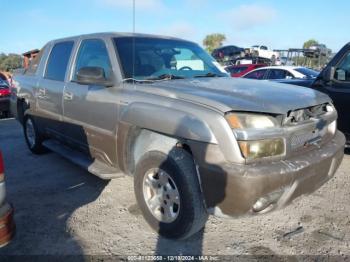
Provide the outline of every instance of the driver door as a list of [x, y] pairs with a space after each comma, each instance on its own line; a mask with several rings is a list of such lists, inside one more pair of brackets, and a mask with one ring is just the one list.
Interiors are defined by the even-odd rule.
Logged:
[[114, 98], [115, 89], [112, 87], [108, 87], [95, 84], [88, 85], [78, 84], [76, 76], [77, 72], [82, 68], [87, 67], [98, 67], [103, 69], [106, 79], [112, 79], [112, 69], [109, 52], [103, 39], [86, 39], [81, 41], [75, 62], [72, 69], [71, 81], [66, 84], [63, 95], [64, 120], [66, 124], [64, 134], [69, 144], [88, 154], [93, 158], [99, 158], [110, 164], [115, 163], [116, 151], [115, 152], [116, 138], [116, 128], [118, 107]]
[[349, 107], [350, 101], [350, 50], [343, 57], [336, 65], [333, 80], [329, 84], [322, 87], [323, 91], [327, 93], [332, 99], [337, 110], [338, 114], [338, 128], [343, 132], [347, 134], [347, 137], [350, 137], [350, 105]]

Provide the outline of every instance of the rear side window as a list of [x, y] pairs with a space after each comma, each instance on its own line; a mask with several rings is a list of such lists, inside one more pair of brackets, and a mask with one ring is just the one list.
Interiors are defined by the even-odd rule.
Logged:
[[258, 80], [264, 79], [264, 76], [267, 70], [265, 69], [260, 69], [262, 70], [258, 70], [251, 72], [244, 76], [244, 78], [255, 79], [260, 79]]
[[293, 75], [287, 71], [286, 70], [276, 69], [271, 69], [270, 72], [270, 74], [268, 78], [271, 79], [286, 79], [288, 77], [293, 78]]
[[65, 76], [67, 69], [67, 67], [72, 50], [74, 43], [73, 41], [66, 41], [68, 42], [63, 42], [55, 44], [50, 54], [46, 69], [45, 78], [52, 80], [60, 81], [64, 81]]

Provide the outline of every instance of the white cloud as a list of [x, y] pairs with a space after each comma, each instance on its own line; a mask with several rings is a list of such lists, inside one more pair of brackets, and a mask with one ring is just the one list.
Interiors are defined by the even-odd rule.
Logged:
[[[164, 5], [162, 1], [160, 0], [135, 0], [135, 3], [136, 9], [147, 10], [152, 10], [163, 9]], [[97, 2], [102, 5], [110, 7], [127, 8], [132, 8], [133, 6], [133, 0], [98, 0]]]
[[232, 27], [238, 30], [245, 30], [260, 26], [267, 24], [271, 22], [275, 19], [277, 15], [277, 11], [273, 7], [260, 5], [256, 4], [248, 4], [246, 5], [240, 5], [239, 7], [229, 10], [224, 13], [224, 16], [228, 21]]
[[180, 21], [172, 23], [170, 25], [165, 27], [160, 30], [162, 34], [177, 37], [181, 38], [190, 39], [191, 40], [196, 33], [196, 31], [194, 27], [188, 23], [184, 21]]

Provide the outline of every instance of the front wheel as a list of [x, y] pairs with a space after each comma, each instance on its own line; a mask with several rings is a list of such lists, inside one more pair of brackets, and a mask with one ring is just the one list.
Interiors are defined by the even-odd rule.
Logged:
[[24, 121], [23, 128], [26, 143], [28, 147], [33, 153], [37, 154], [41, 154], [45, 152], [46, 152], [46, 150], [42, 145], [43, 138], [42, 137], [38, 130], [37, 125], [36, 127], [35, 122], [31, 116], [27, 116]]
[[195, 166], [192, 157], [184, 150], [179, 148], [175, 148], [167, 155], [158, 151], [152, 151], [145, 154], [138, 162], [136, 166], [134, 181], [134, 187], [136, 198], [144, 217], [151, 227], [161, 235], [168, 238], [183, 239], [189, 237], [203, 228], [208, 217], [204, 204]]

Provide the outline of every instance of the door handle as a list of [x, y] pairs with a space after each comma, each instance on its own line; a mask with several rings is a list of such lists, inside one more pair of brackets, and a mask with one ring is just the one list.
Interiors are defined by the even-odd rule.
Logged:
[[64, 100], [73, 100], [73, 96], [74, 98], [73, 93], [69, 92], [64, 92]]
[[41, 98], [44, 98], [46, 95], [46, 89], [44, 88], [39, 88], [38, 91], [38, 95], [37, 96]]

